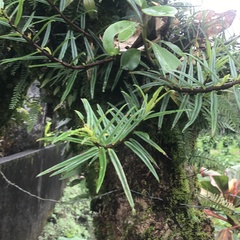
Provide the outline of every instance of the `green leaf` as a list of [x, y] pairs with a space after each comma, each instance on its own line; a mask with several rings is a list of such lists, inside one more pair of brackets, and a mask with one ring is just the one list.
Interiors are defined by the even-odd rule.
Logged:
[[[189, 94], [185, 94], [182, 99], [181, 102], [180, 107], [179, 105], [179, 110], [185, 109], [187, 105], [189, 102], [190, 95]], [[182, 115], [183, 111], [179, 111], [176, 115], [172, 124], [171, 130], [172, 129], [173, 129]]]
[[[96, 147], [92, 147], [86, 151], [79, 154], [54, 166], [44, 171], [37, 175], [37, 177], [50, 173], [52, 173], [51, 175], [52, 176], [65, 172], [68, 172], [79, 166], [83, 163], [91, 159], [97, 155], [98, 153], [98, 148]], [[53, 173], [51, 172], [55, 172]]]
[[149, 135], [147, 133], [139, 131], [134, 131], [135, 136], [136, 135], [147, 143], [153, 147], [161, 153], [166, 156], [167, 155], [163, 149], [153, 141], [151, 140]]
[[142, 24], [143, 22], [142, 18], [142, 14], [138, 7], [137, 6], [135, 0], [127, 0], [127, 1], [131, 6], [132, 8], [135, 12], [137, 16], [140, 23]]
[[106, 88], [109, 78], [112, 68], [113, 64], [113, 61], [109, 63], [106, 68], [107, 68], [105, 72], [103, 85], [102, 90], [102, 92], [105, 92]]
[[147, 7], [147, 3], [146, 0], [134, 0], [134, 1], [140, 8], [144, 8]]
[[[158, 112], [163, 112], [167, 109], [168, 103], [169, 105], [170, 94], [167, 94], [163, 99], [162, 103], [161, 104], [160, 111]], [[161, 129], [163, 121], [164, 115], [160, 116], [158, 118], [158, 129]]]
[[77, 46], [76, 47], [75, 37], [73, 31], [71, 31], [70, 34], [70, 39], [71, 47], [72, 57], [74, 65], [77, 65], [78, 61], [78, 57], [77, 59], [78, 55]]
[[119, 48], [115, 48], [114, 43], [115, 38], [118, 33], [118, 37], [117, 37], [119, 41], [125, 41], [132, 36], [135, 32], [138, 24], [134, 22], [126, 20], [122, 20], [111, 25], [106, 29], [103, 35], [103, 46], [107, 53], [112, 56], [115, 55], [117, 55], [119, 52]]
[[238, 76], [237, 69], [233, 60], [231, 56], [229, 56], [229, 63], [230, 67], [231, 75], [234, 79], [237, 79]]
[[139, 50], [132, 48], [122, 54], [121, 59], [121, 60], [120, 64], [122, 69], [130, 71], [133, 70], [139, 65], [141, 56], [141, 52]]
[[159, 64], [162, 68], [163, 71], [166, 72], [174, 70], [181, 65], [181, 61], [179, 59], [166, 49], [161, 47], [157, 44], [153, 42], [151, 42], [152, 47], [156, 58]]
[[134, 202], [132, 196], [131, 191], [128, 184], [123, 168], [120, 161], [119, 160], [114, 150], [112, 149], [108, 149], [108, 153], [111, 161], [114, 167], [119, 179], [121, 183], [126, 196], [129, 203], [131, 207], [133, 212], [135, 213]]
[[183, 130], [184, 131], [190, 126], [192, 125], [199, 115], [200, 112], [202, 107], [203, 98], [203, 94], [199, 93], [195, 96], [194, 110], [193, 108], [193, 110], [190, 114], [190, 118], [188, 123], [185, 126]]
[[212, 176], [212, 177], [217, 185], [218, 187], [222, 192], [223, 193], [227, 192], [229, 188], [229, 180], [228, 176], [221, 175], [219, 176]]
[[69, 7], [67, 6], [69, 5], [74, 1], [72, 0], [61, 0], [59, 7], [59, 9], [62, 13], [65, 9], [65, 8]]
[[41, 49], [42, 47], [43, 49], [49, 40], [49, 38], [51, 31], [51, 22], [49, 22], [49, 24], [47, 26], [45, 34], [41, 45]]
[[210, 96], [211, 100], [210, 106], [211, 120], [211, 135], [214, 136], [216, 132], [217, 128], [218, 114], [217, 115], [218, 107], [218, 99], [217, 94], [214, 90], [212, 93], [211, 91], [211, 98]]
[[58, 58], [61, 60], [62, 60], [65, 55], [66, 51], [68, 47], [68, 43], [70, 38], [70, 30], [68, 30], [66, 35], [65, 38], [65, 39], [61, 45], [62, 45], [60, 53]]
[[100, 166], [99, 171], [99, 175], [97, 183], [96, 193], [98, 193], [101, 187], [104, 180], [105, 175], [106, 171], [107, 164], [106, 151], [103, 147], [100, 147], [99, 150], [99, 154], [98, 154]]
[[22, 17], [23, 9], [24, 0], [19, 0], [18, 2], [17, 13], [14, 21], [14, 25], [17, 27]]
[[183, 56], [184, 54], [182, 50], [176, 45], [172, 43], [167, 41], [161, 40], [161, 43], [163, 43], [168, 46], [171, 50], [180, 56]]
[[70, 75], [68, 82], [67, 80], [67, 84], [64, 92], [61, 99], [61, 103], [63, 103], [71, 90], [72, 90], [73, 85], [76, 79], [78, 73], [77, 69], [75, 72], [74, 70], [71, 76]]
[[96, 66], [90, 69], [91, 71], [90, 87], [90, 92], [92, 100], [94, 97], [95, 88], [97, 77], [98, 70], [98, 66]]
[[177, 13], [177, 9], [173, 7], [169, 6], [155, 6], [151, 7], [142, 9], [143, 13], [145, 13], [147, 15], [159, 17], [165, 17], [163, 16], [170, 17], [174, 17], [176, 14]]
[[218, 194], [219, 196], [220, 192], [218, 189], [219, 188], [214, 187], [211, 183], [212, 182], [208, 181], [204, 180], [206, 181], [200, 181], [201, 187], [207, 191], [214, 194]]
[[156, 172], [156, 171], [151, 163], [151, 161], [154, 161], [155, 165], [157, 165], [156, 164], [151, 155], [145, 150], [143, 146], [141, 146], [138, 142], [133, 139], [130, 139], [130, 141], [125, 141], [124, 144], [134, 152], [144, 163], [148, 168], [150, 171], [154, 176], [159, 183], [159, 178]]
[[233, 90], [236, 101], [239, 109], [240, 109], [240, 86], [239, 85], [235, 85], [234, 87], [233, 85]]

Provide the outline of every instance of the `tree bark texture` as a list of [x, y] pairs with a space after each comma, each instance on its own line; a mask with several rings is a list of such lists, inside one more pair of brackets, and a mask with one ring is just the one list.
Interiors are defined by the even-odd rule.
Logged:
[[213, 239], [213, 228], [210, 221], [201, 210], [200, 204], [197, 198], [199, 188], [197, 184], [197, 178], [195, 170], [184, 163], [188, 155], [187, 151], [193, 148], [194, 139], [187, 139], [187, 134], [183, 134], [178, 131], [172, 131], [168, 130], [154, 136], [161, 139], [161, 144], [169, 157], [164, 156], [149, 149], [158, 165], [157, 171], [160, 178], [160, 183], [155, 179], [144, 164], [130, 151], [123, 146], [118, 148], [118, 155], [120, 159], [127, 177], [129, 185], [135, 201], [136, 215], [132, 215], [132, 211], [126, 198], [122, 190], [120, 183], [113, 167], [109, 164], [105, 181], [105, 187], [104, 192], [110, 192], [104, 196], [92, 203], [94, 209], [94, 204], [98, 204], [99, 213], [95, 216], [94, 221], [96, 236], [97, 240], [155, 240], [159, 239], [176, 240], [207, 240]]

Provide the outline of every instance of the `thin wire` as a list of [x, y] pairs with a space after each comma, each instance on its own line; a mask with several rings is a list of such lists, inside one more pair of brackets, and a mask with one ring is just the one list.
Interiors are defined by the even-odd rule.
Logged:
[[25, 190], [9, 180], [4, 174], [1, 170], [0, 173], [5, 181], [10, 185], [25, 193], [30, 196], [38, 199], [44, 201], [48, 201], [55, 202], [59, 203], [61, 201], [59, 201], [52, 199], [43, 198], [29, 192]]

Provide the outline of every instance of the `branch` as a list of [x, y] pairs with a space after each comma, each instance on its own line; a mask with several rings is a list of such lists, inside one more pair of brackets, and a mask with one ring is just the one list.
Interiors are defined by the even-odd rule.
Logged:
[[169, 86], [169, 88], [178, 92], [193, 94], [202, 93], [208, 93], [214, 91], [219, 91], [231, 88], [232, 87], [235, 85], [236, 85], [240, 84], [240, 80], [236, 80], [236, 81], [229, 82], [224, 84], [220, 86], [213, 86], [205, 88], [199, 87], [201, 88], [192, 88], [194, 89], [188, 88], [183, 88], [171, 86]]
[[80, 28], [73, 22], [62, 13], [54, 4], [51, 0], [46, 0], [51, 7], [58, 13], [71, 28], [78, 32], [82, 33], [86, 36], [90, 38], [92, 38], [92, 36], [88, 33], [82, 29]]
[[72, 65], [57, 58], [52, 55], [46, 50], [45, 49], [40, 47], [39, 45], [26, 35], [19, 30], [13, 23], [9, 18], [9, 17], [5, 15], [3, 16], [7, 19], [9, 24], [12, 28], [14, 30], [21, 35], [22, 38], [26, 40], [26, 42], [33, 46], [34, 47], [43, 55], [47, 57], [50, 61], [55, 62], [56, 62], [67, 68], [75, 70], [79, 70], [92, 68], [92, 67], [100, 65], [113, 61], [114, 59], [113, 57], [109, 57], [105, 59], [96, 61], [88, 64], [80, 65]]

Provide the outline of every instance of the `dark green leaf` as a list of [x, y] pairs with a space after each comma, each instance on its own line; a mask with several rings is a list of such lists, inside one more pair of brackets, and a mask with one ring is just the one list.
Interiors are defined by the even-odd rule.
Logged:
[[121, 59], [121, 60], [120, 64], [122, 69], [130, 71], [135, 69], [139, 64], [140, 62], [141, 52], [139, 50], [132, 48], [122, 54]]

